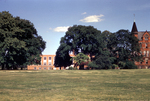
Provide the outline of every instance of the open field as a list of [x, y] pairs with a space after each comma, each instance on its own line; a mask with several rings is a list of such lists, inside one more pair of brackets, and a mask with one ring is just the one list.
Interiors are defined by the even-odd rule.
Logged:
[[0, 71], [0, 101], [68, 101], [72, 100], [83, 101], [89, 101], [110, 100], [150, 100], [150, 70], [148, 69], [139, 69], [135, 70], [63, 70], [38, 71], [29, 71], [25, 70], [21, 71]]

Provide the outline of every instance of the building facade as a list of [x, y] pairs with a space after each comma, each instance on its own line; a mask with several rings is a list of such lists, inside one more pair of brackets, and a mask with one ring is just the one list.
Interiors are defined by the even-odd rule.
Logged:
[[142, 50], [140, 52], [143, 56], [143, 61], [137, 62], [135, 62], [135, 65], [137, 65], [139, 69], [150, 69], [150, 32], [148, 31], [138, 31], [137, 28], [135, 21], [134, 22], [132, 27], [132, 31], [131, 31], [135, 36], [136, 37], [139, 39], [140, 50]]
[[29, 70], [54, 70], [59, 68], [54, 67], [55, 57], [55, 55], [41, 55], [41, 65], [28, 65], [27, 68]]
[[[41, 64], [39, 65], [28, 65], [27, 68], [29, 70], [60, 70], [60, 67], [56, 67], [54, 66], [55, 60], [55, 56], [57, 55], [41, 55]], [[65, 69], [65, 67], [61, 67], [61, 70]], [[74, 55], [72, 54], [69, 55], [72, 57], [74, 57]]]

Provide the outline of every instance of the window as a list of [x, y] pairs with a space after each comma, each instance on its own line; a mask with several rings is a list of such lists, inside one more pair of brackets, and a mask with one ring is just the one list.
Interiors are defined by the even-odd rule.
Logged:
[[36, 66], [35, 68], [34, 66], [34, 70], [37, 70]]
[[41, 67], [39, 67], [39, 70], [41, 70]]
[[145, 58], [145, 61], [147, 65], [148, 63], [148, 58]]
[[149, 57], [149, 51], [147, 51], [147, 57]]
[[48, 64], [51, 65], [52, 65], [51, 62], [52, 60], [51, 59], [53, 58], [49, 57]]
[[46, 57], [44, 57], [44, 60], [46, 60]]
[[144, 51], [144, 55], [146, 58], [146, 51]]
[[46, 65], [46, 62], [44, 62], [44, 65]]
[[46, 70], [46, 67], [44, 67], [44, 70]]
[[46, 62], [46, 57], [44, 57], [44, 62], [43, 60], [44, 64], [45, 66], [47, 63], [46, 64], [47, 60]]
[[49, 61], [49, 65], [51, 65], [51, 61]]
[[146, 48], [148, 48], [148, 43], [144, 44], [146, 45]]
[[49, 67], [48, 70], [51, 70], [51, 67]]
[[142, 43], [139, 43], [140, 48], [142, 48]]
[[145, 40], [148, 40], [149, 37], [147, 33], [145, 36]]

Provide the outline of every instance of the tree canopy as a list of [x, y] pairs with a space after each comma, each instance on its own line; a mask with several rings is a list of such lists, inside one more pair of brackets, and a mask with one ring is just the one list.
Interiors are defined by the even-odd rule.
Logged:
[[[140, 48], [138, 42], [139, 41], [132, 33], [127, 30], [120, 30], [114, 33], [107, 31], [102, 32], [98, 30], [92, 26], [85, 26], [79, 25], [75, 25], [71, 27], [70, 27], [66, 33], [64, 37], [61, 38], [60, 45], [56, 53], [58, 53], [60, 58], [65, 59], [64, 56], [69, 56], [70, 53], [74, 53], [74, 55], [77, 55], [78, 53], [82, 53], [90, 56], [91, 62], [89, 62], [88, 66], [92, 68], [102, 69], [106, 69], [113, 68], [117, 66], [119, 66], [122, 68], [132, 68], [128, 66], [136, 67], [134, 63], [135, 61], [139, 61], [142, 59], [142, 55], [138, 55], [140, 54]], [[55, 63], [56, 62], [59, 64], [56, 59]], [[58, 56], [57, 54], [55, 55]]]
[[76, 55], [81, 52], [85, 54], [90, 54], [90, 56], [95, 55], [98, 53], [99, 49], [100, 48], [104, 48], [103, 44], [102, 46], [101, 44], [103, 40], [99, 40], [100, 37], [99, 37], [101, 33], [102, 32], [98, 30], [92, 26], [86, 26], [78, 25], [74, 25], [74, 26], [69, 28], [64, 37], [62, 37], [60, 42], [60, 46], [64, 47], [63, 49], [62, 47], [61, 53], [69, 52], [69, 53], [73, 52]]
[[[75, 57], [72, 57], [72, 59], [74, 61], [76, 67], [79, 66], [79, 69], [82, 69], [82, 66], [84, 66], [85, 63], [86, 65], [89, 63], [89, 61], [90, 60], [88, 56], [82, 53], [77, 54]], [[81, 65], [83, 65], [81, 66]]]
[[[118, 65], [120, 64], [124, 64], [129, 63], [131, 64], [131, 62], [129, 62], [129, 60], [133, 62], [138, 61], [140, 61], [142, 59], [142, 55], [140, 55], [140, 49], [138, 41], [139, 41], [132, 33], [127, 30], [120, 30], [116, 32], [109, 35], [111, 36], [108, 37], [107, 46], [107, 47], [110, 52], [110, 54], [111, 56], [116, 58], [114, 63]], [[125, 66], [127, 65], [122, 66], [128, 68], [130, 68]]]
[[[60, 45], [56, 53], [56, 57], [58, 57], [58, 55], [63, 58], [64, 58], [66, 54], [69, 55], [69, 53], [73, 53], [75, 55], [79, 54], [77, 53], [82, 53], [86, 55], [89, 55], [91, 60], [91, 61], [95, 59], [95, 57], [99, 56], [100, 55], [104, 55], [102, 56], [108, 55], [108, 49], [107, 51], [105, 41], [102, 34], [101, 35], [101, 31], [98, 30], [92, 26], [85, 26], [79, 25], [75, 25], [71, 27], [70, 27], [66, 33], [64, 37], [61, 38]], [[56, 58], [55, 63], [59, 63], [56, 61], [58, 61]], [[58, 53], [60, 54], [57, 54]]]
[[46, 42], [42, 39], [42, 37], [38, 35], [36, 30], [33, 24], [28, 20], [22, 19], [19, 17], [13, 17], [9, 12], [3, 11], [4, 12], [0, 12], [0, 49], [1, 47], [0, 54], [0, 67], [1, 65], [3, 70], [6, 66], [7, 69], [15, 69], [19, 66], [24, 65], [36, 64], [40, 64], [40, 60], [41, 60], [40, 56], [45, 48], [45, 46]]

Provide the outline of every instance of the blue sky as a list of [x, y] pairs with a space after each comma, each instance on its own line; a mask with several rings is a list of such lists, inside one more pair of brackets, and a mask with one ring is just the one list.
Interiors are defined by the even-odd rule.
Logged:
[[86, 25], [86, 26], [90, 25], [102, 31], [107, 30], [111, 32], [115, 32], [121, 29], [127, 29], [131, 31], [132, 26], [134, 19], [134, 13], [135, 15], [135, 20], [137, 25], [138, 31], [143, 31], [150, 30], [150, 0], [0, 0], [0, 12], [5, 11], [9, 11], [14, 17], [18, 16], [23, 19], [30, 20], [34, 25], [37, 30], [39, 35], [43, 37], [43, 38], [46, 42], [46, 48], [43, 53], [44, 55], [49, 54], [55, 54], [56, 51], [59, 46], [60, 39], [64, 36], [66, 31], [69, 26], [78, 25]]

